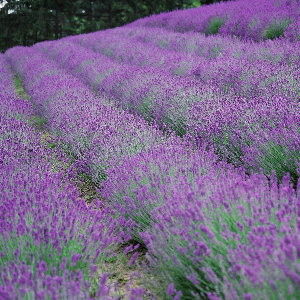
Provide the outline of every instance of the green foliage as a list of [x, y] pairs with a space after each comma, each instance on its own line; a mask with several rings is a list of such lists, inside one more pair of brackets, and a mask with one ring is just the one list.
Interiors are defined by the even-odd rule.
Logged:
[[[249, 231], [249, 227], [245, 226], [241, 217], [237, 209], [233, 207], [230, 211], [223, 209], [225, 208], [214, 209], [214, 213], [211, 220], [211, 225], [210, 227], [215, 236], [218, 243], [217, 247], [212, 246], [212, 248], [216, 250], [215, 254], [219, 254], [226, 255], [229, 248], [233, 248], [237, 247], [235, 239], [225, 239], [222, 234], [224, 226], [228, 228], [231, 232], [240, 235], [240, 242], [247, 243], [247, 235]], [[243, 231], [238, 227], [238, 223], [243, 224]]]
[[193, 1], [189, 1], [185, 4], [183, 4], [182, 8], [195, 8], [201, 6], [201, 2], [203, 1], [200, 0], [191, 0]]
[[149, 205], [149, 206], [141, 208], [142, 209], [136, 209], [129, 214], [126, 215], [126, 217], [128, 217], [132, 219], [136, 223], [138, 227], [141, 232], [149, 228], [154, 222], [153, 218], [151, 214], [151, 210], [155, 208], [156, 205]]
[[36, 243], [32, 237], [28, 235], [24, 235], [20, 236], [13, 236], [8, 239], [0, 238], [0, 252], [4, 254], [0, 258], [0, 267], [5, 265], [10, 262], [17, 260], [31, 266], [35, 269], [37, 267], [36, 263], [43, 261], [47, 264], [47, 273], [53, 275], [61, 275], [62, 270], [60, 268], [61, 263], [66, 259], [66, 268], [70, 270], [81, 270], [86, 276], [88, 273], [88, 265], [84, 258], [79, 259], [74, 265], [71, 261], [71, 259], [74, 254], [81, 254], [83, 247], [79, 241], [73, 240], [68, 241], [64, 246], [60, 252], [50, 244], [42, 243]]
[[16, 93], [20, 98], [28, 100], [30, 99], [29, 95], [27, 94], [24, 88], [22, 80], [20, 76], [19, 75], [15, 75], [13, 79], [16, 92]]
[[81, 173], [77, 174], [77, 181], [78, 179], [77, 185], [81, 193], [81, 197], [85, 199], [86, 202], [91, 203], [94, 199], [99, 198], [99, 195], [97, 191], [97, 187], [95, 183], [93, 181], [93, 177], [90, 175], [84, 172], [79, 172]]
[[[22, 78], [21, 78], [18, 74], [14, 76], [13, 80], [16, 93], [19, 97], [26, 100], [30, 100], [30, 97], [26, 91], [23, 84]], [[26, 118], [31, 125], [35, 127], [39, 130], [43, 130], [44, 129], [47, 122], [46, 118], [36, 115], [35, 116], [31, 116], [28, 118]], [[46, 146], [49, 146], [49, 148], [54, 148], [56, 145], [54, 143], [50, 143]]]
[[[150, 184], [151, 182], [151, 175], [159, 173], [159, 169], [155, 168], [156, 166], [154, 165], [149, 175], [145, 175], [139, 178], [127, 183], [126, 187], [122, 192], [114, 193], [112, 206], [122, 207], [124, 208], [123, 212], [125, 217], [134, 221], [135, 223], [134, 231], [131, 233], [135, 240], [143, 244], [143, 240], [140, 236], [140, 233], [145, 231], [149, 229], [155, 223], [155, 219], [152, 215], [152, 210], [161, 205], [164, 199], [156, 200], [159, 199], [159, 194], [154, 202], [150, 197], [149, 201], [139, 201], [137, 197], [137, 192], [141, 187], [145, 187], [146, 190], [149, 189], [151, 194], [156, 191]], [[151, 168], [151, 164], [147, 167]]]
[[[47, 123], [47, 122], [46, 118], [45, 118], [41, 116], [35, 115], [37, 116], [31, 116], [29, 119], [29, 123], [33, 126], [39, 130], [43, 130], [45, 126]], [[51, 148], [55, 147], [55, 145], [51, 145], [51, 146], [49, 145], [50, 149]]]
[[145, 97], [145, 98], [140, 101], [137, 107], [137, 110], [146, 120], [151, 121], [153, 118], [152, 119], [154, 101], [154, 97], [150, 94]]
[[49, 149], [53, 149], [58, 145], [55, 143], [51, 142], [47, 142], [46, 147], [51, 148]]
[[164, 123], [168, 125], [178, 136], [183, 137], [187, 132], [186, 123], [184, 119], [179, 117], [175, 120], [167, 116], [165, 116], [164, 119]]
[[209, 53], [209, 57], [212, 58], [216, 58], [221, 54], [223, 49], [222, 50], [222, 46], [218, 45], [213, 45], [215, 46], [212, 46]]
[[226, 132], [225, 129], [222, 133], [213, 138], [213, 141], [215, 145], [216, 152], [221, 158], [226, 160], [230, 163], [232, 163], [236, 165], [240, 165], [242, 162], [243, 152], [241, 147], [237, 143], [233, 143], [229, 132]]
[[270, 39], [272, 40], [280, 37], [284, 35], [284, 32], [286, 28], [287, 28], [291, 21], [287, 19], [286, 20], [278, 21], [272, 23], [264, 30], [263, 34], [263, 38], [266, 39]]
[[93, 177], [93, 182], [97, 183], [95, 184], [99, 184], [101, 183], [107, 179], [107, 173], [106, 171], [107, 169], [108, 168], [102, 165], [98, 165], [94, 171], [93, 169], [93, 173], [97, 174], [94, 176]]
[[220, 31], [219, 30], [224, 23], [224, 19], [219, 17], [215, 17], [211, 19], [208, 25], [206, 30], [206, 34], [210, 35], [215, 34], [216, 34]]
[[[173, 283], [177, 291], [181, 291], [183, 295], [181, 299], [187, 299], [185, 300], [195, 299], [195, 294], [202, 299], [206, 299], [206, 294], [210, 292], [210, 293], [215, 291], [215, 285], [208, 279], [203, 270], [204, 264], [199, 262], [196, 264], [192, 258], [194, 253], [183, 253], [178, 251], [179, 247], [185, 248], [180, 240], [172, 238], [174, 239], [168, 242], [164, 251], [168, 253], [168, 257], [172, 257], [174, 261], [170, 260], [171, 261], [162, 260], [158, 261], [156, 272], [156, 275], [162, 283], [161, 290], [159, 292], [163, 298], [169, 299], [173, 298], [166, 296], [165, 292], [169, 283]], [[197, 285], [186, 277], [191, 274], [193, 274], [198, 282]], [[207, 256], [204, 261], [208, 260]]]
[[[240, 235], [240, 242], [246, 244], [248, 240], [247, 236], [250, 229], [243, 223], [243, 217], [237, 208], [233, 207], [229, 210], [221, 207], [219, 209], [214, 208], [213, 213], [209, 207], [204, 210], [204, 214], [209, 215], [211, 220], [211, 224], [206, 224], [214, 235], [214, 240], [199, 230], [190, 231], [191, 236], [195, 236], [195, 240], [203, 242], [207, 245], [211, 252], [196, 263], [193, 250], [181, 236], [176, 236], [170, 233], [167, 242], [164, 241], [164, 247], [160, 250], [175, 261], [164, 261], [164, 259], [157, 258], [157, 275], [163, 283], [162, 295], [170, 281], [174, 283], [176, 289], [183, 293], [182, 299], [195, 299], [195, 294], [201, 299], [207, 299], [205, 294], [215, 292], [221, 293], [219, 286], [216, 285], [208, 278], [205, 270], [211, 270], [220, 283], [224, 277], [229, 275], [225, 273], [230, 265], [230, 263], [227, 258], [228, 251], [237, 247], [237, 243], [236, 238], [224, 238], [223, 234], [224, 228], [230, 232]], [[191, 274], [195, 274], [195, 279], [200, 283], [195, 284], [186, 277]], [[252, 212], [245, 203], [244, 207], [247, 215]], [[238, 223], [243, 224], [243, 229], [237, 226]], [[234, 280], [241, 280], [236, 275]], [[200, 224], [194, 224], [197, 229]], [[180, 248], [185, 250], [180, 252]]]
[[[182, 268], [176, 267], [172, 261], [167, 262], [161, 266], [161, 272], [166, 272], [171, 279], [175, 286], [176, 290], [181, 291], [184, 295], [179, 299], [190, 300], [195, 299], [195, 295], [200, 296], [199, 300], [200, 299], [205, 299], [207, 298], [206, 294], [209, 292], [215, 292], [213, 284], [206, 279], [204, 272], [201, 272], [201, 267], [193, 265], [192, 261], [190, 261], [182, 255], [179, 259], [182, 264], [183, 264]], [[185, 266], [192, 269], [197, 277], [199, 284], [195, 285], [194, 283], [187, 279], [186, 274], [187, 276], [187, 270]], [[172, 299], [172, 297], [167, 297], [167, 299]], [[167, 282], [164, 284], [167, 285]]]
[[184, 63], [180, 63], [182, 64], [179, 64], [175, 70], [172, 72], [176, 75], [180, 76], [185, 75], [190, 68], [190, 66]]
[[298, 180], [299, 175], [297, 171], [297, 166], [300, 162], [300, 151], [292, 151], [281, 145], [271, 142], [264, 146], [264, 155], [260, 157], [259, 161], [261, 166], [266, 174], [271, 174], [274, 170], [279, 180], [287, 173], [289, 173], [294, 181]]
[[[135, 223], [135, 229], [132, 235], [136, 241], [142, 243], [143, 239], [140, 237], [140, 233], [148, 229], [153, 225], [155, 221], [151, 213], [151, 212], [155, 207], [159, 206], [159, 203], [148, 203], [147, 205], [143, 204], [144, 205], [139, 205], [137, 198], [136, 200], [135, 190], [132, 188], [137, 185], [132, 185], [128, 188], [129, 192], [128, 191], [127, 195], [131, 195], [132, 202], [130, 210], [126, 210], [125, 217], [134, 221]], [[128, 206], [128, 196], [124, 199], [123, 195], [120, 194], [115, 196], [116, 197], [117, 205], [123, 205], [124, 207]]]

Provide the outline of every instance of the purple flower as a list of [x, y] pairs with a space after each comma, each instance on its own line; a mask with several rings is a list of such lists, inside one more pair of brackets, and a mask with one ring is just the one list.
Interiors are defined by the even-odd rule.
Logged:
[[39, 261], [38, 267], [37, 265], [38, 270], [40, 273], [44, 273], [47, 269], [47, 265], [46, 262], [42, 261], [40, 263]]
[[74, 264], [78, 262], [82, 257], [82, 255], [80, 254], [74, 254], [71, 259], [72, 260], [72, 264], [73, 262]]
[[253, 299], [253, 295], [249, 293], [243, 295], [244, 300], [252, 300]]
[[172, 296], [175, 294], [176, 294], [176, 289], [174, 284], [172, 283], [170, 283], [167, 287], [167, 291], [166, 289], [167, 295]]

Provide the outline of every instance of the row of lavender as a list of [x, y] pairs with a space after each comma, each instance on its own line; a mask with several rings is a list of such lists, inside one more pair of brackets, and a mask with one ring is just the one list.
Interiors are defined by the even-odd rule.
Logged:
[[[229, 58], [237, 58], [253, 62], [260, 61], [272, 62], [280, 65], [281, 63], [290, 64], [299, 64], [300, 51], [299, 40], [292, 43], [284, 39], [269, 40], [258, 43], [250, 40], [245, 41], [233, 36], [220, 36], [222, 35], [208, 36], [200, 33], [190, 32], [184, 34], [176, 32], [169, 31], [163, 28], [131, 27], [121, 27], [115, 29], [92, 33], [95, 38], [103, 38], [111, 32], [118, 36], [130, 38], [134, 43], [139, 42], [143, 42], [147, 43], [151, 50], [156, 49], [151, 46], [156, 46], [159, 48], [202, 57], [212, 60], [221, 56]], [[110, 51], [115, 52], [115, 44], [108, 44], [106, 55]], [[148, 51], [145, 49], [144, 57], [148, 60]], [[82, 38], [91, 36], [89, 35], [81, 35]], [[120, 52], [122, 49], [118, 49], [118, 56]], [[156, 50], [152, 55], [156, 56]], [[127, 55], [123, 51], [121, 55]], [[179, 55], [177, 59], [182, 59]], [[99, 39], [97, 43], [102, 42]], [[77, 39], [76, 36], [71, 38]], [[133, 48], [136, 51], [140, 50]]]
[[[53, 151], [43, 145], [41, 141], [41, 135], [36, 132], [32, 125], [36, 119], [37, 111], [28, 100], [21, 99], [15, 92], [13, 73], [5, 56], [1, 54], [0, 63], [0, 171], [0, 299], [88, 299], [92, 296], [103, 299], [111, 299], [110, 294], [114, 288], [106, 284], [106, 274], [99, 274], [99, 267], [105, 260], [113, 255], [110, 249], [113, 244], [123, 242], [126, 237], [119, 232], [120, 221], [110, 215], [106, 209], [98, 210], [87, 206], [82, 198], [80, 199], [78, 190], [69, 182], [71, 174], [53, 169]], [[61, 165], [70, 165], [67, 158], [58, 151], [54, 158], [59, 160]]]
[[170, 30], [183, 33], [192, 31], [204, 33], [208, 35], [215, 34], [231, 35], [246, 39], [251, 39], [257, 41], [268, 39], [275, 39], [283, 36], [293, 41], [299, 41], [300, 35], [300, 23], [299, 23], [300, 9], [299, 0], [237, 0], [224, 3], [217, 3], [212, 5], [200, 7], [195, 9], [183, 10], [156, 15], [140, 19], [126, 26], [162, 27]]
[[[251, 172], [261, 171], [269, 175], [274, 169], [279, 179], [287, 172], [291, 173], [295, 181], [298, 177], [300, 136], [298, 125], [300, 121], [298, 101], [299, 95], [299, 69], [296, 64], [277, 63], [256, 61], [256, 64], [250, 61], [233, 58], [229, 61], [226, 57], [206, 63], [204, 57], [201, 66], [196, 63], [198, 71], [207, 74], [207, 80], [200, 80], [195, 76], [175, 76], [164, 70], [151, 60], [145, 60], [141, 67], [138, 58], [134, 59], [136, 52], [128, 41], [126, 51], [122, 51], [124, 63], [116, 62], [118, 54], [112, 55], [113, 59], [96, 52], [100, 47], [102, 53], [107, 49], [101, 41], [103, 36], [105, 42], [117, 40], [112, 30], [106, 34], [93, 34], [82, 37], [69, 38], [62, 41], [41, 43], [34, 47], [57, 60], [61, 66], [100, 92], [104, 92], [112, 98], [122, 107], [162, 126], [166, 126], [174, 130], [181, 136], [186, 134], [199, 142], [212, 144], [221, 158], [245, 167]], [[166, 70], [173, 64], [172, 59], [173, 52], [164, 53], [160, 56], [168, 61]], [[139, 43], [137, 47], [141, 47], [140, 54], [147, 48], [147, 44]], [[156, 47], [156, 53], [161, 54], [160, 50]], [[114, 49], [119, 53], [117, 45]], [[138, 66], [130, 65], [132, 62]], [[73, 43], [79, 43], [85, 47]], [[221, 88], [227, 86], [226, 90]]]
[[[178, 75], [187, 79], [194, 80], [193, 84], [204, 85], [212, 85], [227, 94], [232, 94], [245, 98], [281, 96], [289, 100], [299, 97], [300, 93], [300, 87], [297, 80], [300, 76], [299, 67], [299, 63], [297, 63], [297, 50], [291, 50], [292, 44], [288, 43], [290, 47], [286, 46], [285, 48], [290, 50], [287, 54], [288, 58], [277, 61], [249, 60], [248, 58], [221, 56], [210, 59], [205, 56], [200, 56], [163, 49], [159, 49], [155, 46], [147, 43], [126, 37], [124, 38], [120, 37], [123, 31], [119, 30], [117, 35], [114, 31], [103, 33], [101, 32], [84, 36], [78, 36], [65, 39], [74, 42], [100, 53], [116, 62], [122, 63], [130, 66], [135, 65], [145, 68], [149, 66], [155, 68], [159, 73], [162, 71], [172, 75]], [[204, 45], [210, 42], [203, 41]], [[148, 71], [153, 73], [153, 69]]]
[[[6, 54], [24, 81], [25, 86], [39, 110], [49, 120], [49, 129], [60, 137], [64, 144], [68, 144], [80, 163], [101, 186], [100, 192], [105, 196], [114, 211], [132, 222], [133, 227], [128, 227], [129, 233], [147, 246], [149, 258], [152, 268], [165, 284], [169, 298], [209, 296], [212, 300], [222, 296], [228, 299], [252, 298], [257, 299], [269, 299], [277, 295], [288, 300], [299, 296], [299, 267], [297, 263], [299, 256], [299, 197], [286, 176], [279, 186], [275, 177], [269, 180], [262, 175], [246, 175], [243, 169], [235, 169], [225, 163], [220, 163], [215, 155], [201, 147], [197, 151], [189, 141], [171, 136], [166, 138], [156, 128], [148, 126], [144, 121], [114, 107], [110, 101], [102, 95], [96, 97], [81, 81], [60, 69], [58, 65], [41, 54], [36, 47], [30, 48], [17, 47], [9, 50]], [[76, 70], [87, 79], [93, 74], [92, 57], [84, 58]], [[63, 48], [64, 44], [57, 42], [57, 48], [62, 47], [60, 53], [63, 60], [67, 48]], [[79, 57], [85, 52], [76, 52]], [[91, 70], [84, 74], [81, 70]]]
[[[299, 66], [299, 42], [292, 43], [285, 40], [279, 40], [256, 43], [252, 41], [244, 42], [236, 38], [218, 36], [216, 37], [207, 37], [201, 34], [192, 33], [188, 34], [173, 33], [162, 29], [153, 28], [147, 29], [140, 27], [123, 27], [112, 30], [109, 30], [83, 35], [69, 37], [64, 40], [75, 42], [93, 49], [93, 50], [122, 63], [143, 66], [150, 66], [165, 70], [169, 73], [181, 76], [195, 76], [197, 71], [205, 74], [201, 80], [209, 80], [212, 67], [223, 62], [223, 69], [232, 74], [234, 69], [241, 85], [251, 84], [250, 78], [241, 76], [240, 72], [251, 72], [254, 77], [262, 68], [266, 69], [266, 79], [260, 78], [263, 83], [271, 75], [268, 69], [275, 66], [278, 68], [286, 68], [290, 67], [289, 72], [295, 72], [292, 67]], [[278, 76], [278, 70], [271, 70]], [[238, 67], [241, 63], [244, 67], [244, 69]], [[218, 81], [225, 80], [221, 76]], [[225, 59], [228, 63], [224, 64]], [[219, 74], [223, 76], [226, 74]]]
[[[102, 180], [108, 167], [127, 157], [147, 150], [158, 144], [167, 141], [158, 129], [149, 127], [142, 118], [135, 117], [120, 109], [114, 107], [107, 97], [101, 95], [97, 96], [81, 81], [71, 75], [34, 48], [16, 47], [7, 51], [6, 55], [10, 58], [15, 69], [22, 77], [26, 89], [34, 101], [40, 112], [48, 121], [48, 129], [59, 137], [63, 137], [62, 147], [67, 146], [76, 160], [78, 166], [91, 165], [93, 169], [89, 170], [93, 175], [93, 179], [96, 183]], [[18, 61], [13, 57], [19, 57]]]

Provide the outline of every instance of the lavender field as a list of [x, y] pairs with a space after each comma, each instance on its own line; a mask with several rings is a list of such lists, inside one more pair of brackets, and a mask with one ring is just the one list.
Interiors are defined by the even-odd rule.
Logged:
[[237, 0], [154, 15], [117, 28], [37, 43], [31, 47], [14, 46], [0, 56], [0, 299], [134, 299], [285, 300], [300, 299], [300, 0]]

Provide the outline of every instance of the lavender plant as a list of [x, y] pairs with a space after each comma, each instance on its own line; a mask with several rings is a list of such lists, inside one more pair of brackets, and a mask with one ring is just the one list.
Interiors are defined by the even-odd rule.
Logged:
[[297, 41], [292, 43], [285, 39], [281, 39], [262, 41], [258, 43], [248, 40], [244, 41], [236, 37], [219, 35], [209, 36], [199, 33], [191, 32], [184, 34], [173, 32], [160, 28], [130, 27], [122, 27], [109, 31], [103, 31], [81, 37], [83, 38], [73, 37], [68, 39], [78, 42], [85, 42], [90, 37], [94, 36], [94, 42], [95, 46], [101, 44], [101, 39], [113, 34], [121, 38], [121, 40], [130, 39], [136, 42], [141, 42], [148, 45], [153, 45], [161, 49], [182, 53], [191, 54], [209, 59], [213, 59], [219, 56], [242, 58], [253, 62], [260, 61], [267, 61], [275, 63], [299, 64], [299, 49]]
[[[286, 0], [274, 1], [265, 0], [263, 1], [254, 1], [238, 0], [227, 3], [218, 3], [207, 6], [202, 6], [197, 8], [164, 13], [140, 19], [128, 25], [130, 27], [134, 26], [147, 27], [165, 28], [172, 31], [179, 32], [210, 32], [215, 33], [217, 28], [219, 33], [226, 35], [232, 35], [240, 37], [244, 39], [252, 39], [259, 42], [265, 38], [273, 39], [283, 36], [288, 26], [294, 27], [299, 17], [299, 4], [297, 0], [284, 1]], [[295, 29], [294, 33], [289, 35], [292, 40], [297, 40], [299, 33]]]
[[[134, 236], [145, 244], [149, 252], [148, 257], [152, 272], [159, 277], [165, 289], [161, 291], [162, 295], [186, 299], [213, 297], [221, 297], [227, 299], [239, 299], [245, 296], [261, 299], [274, 297], [280, 290], [282, 298], [295, 299], [300, 295], [297, 286], [297, 240], [291, 247], [292, 263], [289, 258], [280, 260], [283, 254], [282, 241], [291, 235], [297, 236], [297, 215], [299, 196], [292, 186], [287, 176], [278, 187], [276, 176], [270, 180], [262, 175], [247, 176], [242, 169], [238, 170], [217, 162], [212, 154], [195, 152], [194, 156], [180, 148], [175, 149], [171, 147], [166, 152], [162, 147], [134, 158], [108, 173], [108, 179], [104, 186], [103, 195], [113, 200], [115, 207], [127, 217], [133, 220], [136, 224]], [[286, 223], [278, 220], [280, 210], [287, 216]], [[281, 283], [277, 290], [273, 288], [277, 281]], [[246, 260], [244, 250], [250, 251]], [[253, 259], [258, 259], [257, 265], [253, 265]], [[291, 274], [288, 279], [285, 274]], [[185, 155], [189, 157], [186, 162]], [[238, 258], [234, 255], [242, 255]]]
[[[1, 75], [5, 74], [0, 80], [1, 99], [0, 118], [0, 161], [1, 165], [0, 178], [1, 193], [0, 198], [1, 205], [0, 256], [0, 297], [4, 299], [62, 299], [88, 299], [93, 295], [98, 298], [110, 298], [110, 287], [106, 285], [105, 275], [97, 274], [98, 265], [102, 263], [105, 258], [111, 256], [111, 245], [117, 243], [126, 241], [125, 236], [118, 232], [117, 219], [110, 216], [106, 209], [99, 210], [94, 207], [88, 207], [79, 196], [79, 192], [69, 181], [69, 177], [62, 172], [53, 172], [51, 164], [51, 153], [41, 143], [39, 135], [29, 123], [30, 116], [34, 115], [34, 111], [28, 101], [17, 97], [15, 93], [11, 68], [2, 54], [0, 60]], [[102, 276], [103, 280], [98, 280]]]

